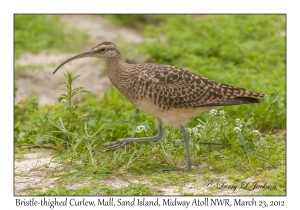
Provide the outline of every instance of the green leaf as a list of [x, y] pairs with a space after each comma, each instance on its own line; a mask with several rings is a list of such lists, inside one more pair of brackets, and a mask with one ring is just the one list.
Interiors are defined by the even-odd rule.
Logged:
[[38, 135], [34, 137], [35, 140], [37, 144], [39, 144], [43, 143], [43, 142], [48, 140], [49, 139], [45, 136]]
[[174, 142], [175, 145], [178, 146], [182, 143], [182, 139], [175, 139]]
[[60, 102], [66, 98], [62, 97], [59, 97], [58, 100], [58, 102]]

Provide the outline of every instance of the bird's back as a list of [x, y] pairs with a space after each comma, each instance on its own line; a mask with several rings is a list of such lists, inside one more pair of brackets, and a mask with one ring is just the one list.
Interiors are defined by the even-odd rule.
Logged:
[[244, 104], [253, 103], [259, 103], [261, 98], [265, 96], [264, 94], [255, 93], [243, 88], [239, 88], [213, 81], [195, 74], [183, 69], [167, 65], [149, 64], [134, 64], [134, 75], [130, 85], [132, 90], [130, 93], [129, 99], [135, 101], [147, 99], [152, 101], [155, 105], [167, 110], [182, 108], [192, 108], [210, 106], [223, 106]]

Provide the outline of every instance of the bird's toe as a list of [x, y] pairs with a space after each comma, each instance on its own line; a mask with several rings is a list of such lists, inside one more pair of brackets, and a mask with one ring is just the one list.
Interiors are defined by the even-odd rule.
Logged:
[[185, 171], [187, 171], [191, 170], [192, 166], [191, 168], [191, 165], [185, 165], [181, 168]]
[[126, 145], [128, 143], [124, 140], [126, 139], [119, 139], [119, 140], [112, 142], [103, 144], [102, 147], [105, 147], [109, 149], [115, 150], [120, 148]]

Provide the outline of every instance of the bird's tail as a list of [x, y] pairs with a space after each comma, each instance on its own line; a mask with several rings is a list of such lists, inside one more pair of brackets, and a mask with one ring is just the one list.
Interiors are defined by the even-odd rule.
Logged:
[[226, 87], [223, 98], [221, 99], [216, 100], [212, 101], [208, 104], [206, 105], [213, 106], [222, 106], [237, 105], [255, 103], [260, 103], [261, 101], [260, 99], [265, 97], [267, 95], [259, 93], [250, 91], [249, 90], [244, 88], [240, 88], [229, 86]]

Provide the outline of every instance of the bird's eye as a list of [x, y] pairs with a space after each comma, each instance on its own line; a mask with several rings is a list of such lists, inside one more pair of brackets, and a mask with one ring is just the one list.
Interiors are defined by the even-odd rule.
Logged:
[[106, 52], [106, 48], [101, 48], [100, 51], [104, 52], [105, 50]]

